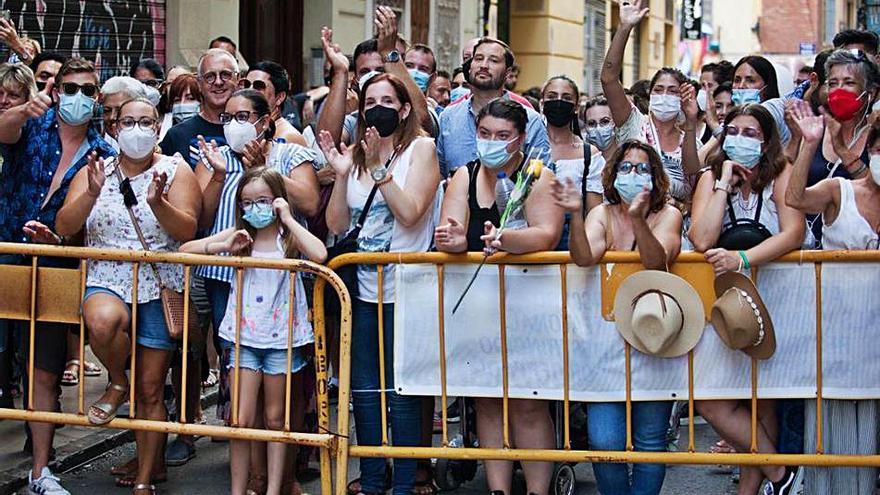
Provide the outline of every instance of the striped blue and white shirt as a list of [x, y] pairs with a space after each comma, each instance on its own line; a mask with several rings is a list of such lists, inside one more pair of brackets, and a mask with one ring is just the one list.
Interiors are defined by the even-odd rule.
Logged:
[[[226, 176], [221, 193], [214, 221], [206, 236], [212, 236], [236, 225], [236, 194], [239, 183], [245, 172], [245, 168], [238, 155], [227, 146], [223, 146], [219, 149], [226, 161]], [[273, 158], [272, 163], [267, 163], [268, 166], [279, 171], [282, 175], [287, 176], [297, 167], [306, 162], [316, 163], [317, 155], [313, 150], [294, 143], [276, 143], [272, 146], [280, 146]], [[196, 266], [196, 275], [207, 278], [232, 284], [234, 276], [234, 269], [230, 267], [224, 267], [209, 265]], [[213, 170], [205, 160], [200, 160], [198, 166], [203, 166], [213, 173]], [[225, 252], [222, 256], [229, 256]]]

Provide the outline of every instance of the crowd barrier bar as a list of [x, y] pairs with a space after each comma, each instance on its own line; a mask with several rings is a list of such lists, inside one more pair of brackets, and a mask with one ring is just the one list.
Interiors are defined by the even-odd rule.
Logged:
[[[79, 325], [79, 361], [85, 363], [85, 323], [79, 309], [85, 291], [87, 260], [132, 262], [133, 277], [131, 291], [132, 301], [137, 301], [139, 268], [146, 263], [163, 263], [184, 265], [184, 329], [188, 328], [190, 283], [193, 265], [210, 265], [235, 268], [235, 282], [238, 296], [236, 334], [236, 354], [232, 398], [232, 426], [190, 424], [186, 422], [187, 365], [186, 352], [181, 353], [181, 396], [178, 401], [179, 422], [117, 418], [101, 427], [272, 442], [283, 442], [319, 448], [322, 493], [332, 493], [331, 454], [336, 449], [338, 436], [331, 431], [327, 382], [327, 349], [322, 312], [314, 312], [315, 356], [317, 380], [317, 402], [319, 433], [291, 432], [291, 345], [295, 306], [295, 277], [297, 272], [315, 274], [322, 288], [329, 283], [340, 299], [342, 311], [340, 322], [343, 335], [350, 336], [351, 314], [349, 294], [340, 278], [328, 267], [301, 260], [276, 260], [252, 258], [117, 250], [10, 243], [0, 243], [0, 254], [22, 255], [32, 257], [28, 265], [0, 265], [0, 318], [28, 321], [29, 337], [27, 376], [34, 377], [35, 334], [38, 321]], [[240, 372], [238, 360], [240, 341], [243, 275], [246, 268], [278, 269], [290, 272], [290, 311], [288, 315], [288, 343], [284, 425], [282, 431], [239, 427], [240, 391], [239, 382]], [[43, 422], [83, 426], [92, 426], [85, 414], [84, 383], [84, 367], [80, 365], [77, 410], [76, 414], [34, 410], [33, 379], [28, 380], [28, 401], [24, 410], [0, 408], [0, 419]], [[136, 364], [137, 304], [133, 304], [131, 314], [131, 367], [129, 381], [130, 416], [135, 417], [137, 372]], [[38, 266], [39, 257], [79, 258], [79, 269], [48, 268]], [[191, 336], [185, 329], [182, 339], [183, 348], [188, 350]], [[22, 284], [30, 286], [23, 291]]]
[[[880, 251], [797, 251], [775, 261], [791, 263], [812, 263], [815, 267], [816, 297], [817, 445], [815, 454], [773, 454], [757, 452], [758, 360], [751, 359], [751, 447], [748, 453], [705, 453], [696, 451], [694, 429], [694, 368], [693, 351], [688, 353], [688, 446], [685, 452], [635, 452], [632, 443], [631, 345], [624, 344], [625, 364], [626, 451], [573, 450], [571, 446], [569, 408], [569, 374], [567, 300], [567, 264], [571, 263], [568, 252], [544, 252], [525, 255], [496, 254], [488, 259], [488, 263], [498, 265], [499, 277], [500, 332], [502, 367], [502, 404], [503, 448], [450, 448], [446, 419], [447, 398], [444, 314], [444, 264], [479, 264], [482, 253], [447, 254], [443, 253], [350, 253], [335, 258], [327, 265], [333, 269], [356, 264], [377, 265], [380, 306], [383, 298], [384, 264], [434, 264], [438, 275], [438, 307], [442, 433], [440, 447], [398, 447], [388, 445], [384, 367], [382, 311], [378, 311], [382, 422], [382, 441], [380, 446], [351, 445], [347, 436], [340, 436], [336, 456], [336, 495], [345, 495], [348, 472], [348, 457], [429, 458], [563, 462], [621, 462], [634, 463], [832, 466], [880, 466], [880, 455], [860, 455], [824, 454], [822, 428], [822, 333], [821, 286], [822, 264], [828, 262], [880, 262]], [[561, 279], [563, 355], [563, 448], [558, 450], [510, 448], [508, 405], [509, 399], [506, 336], [505, 265], [559, 265]], [[615, 290], [628, 275], [642, 269], [637, 252], [609, 252], [602, 258], [602, 310], [607, 320], [611, 318]], [[697, 290], [709, 315], [714, 296], [714, 276], [712, 268], [700, 253], [682, 253], [669, 271], [687, 279]], [[340, 330], [339, 404], [348, 404], [351, 354], [350, 324]], [[344, 434], [350, 430], [348, 407], [339, 407], [337, 431]], [[320, 314], [324, 312], [323, 282], [318, 279], [315, 289], [315, 313]], [[761, 268], [753, 267], [752, 276], [756, 281]], [[610, 276], [606, 269], [609, 264], [615, 265]]]

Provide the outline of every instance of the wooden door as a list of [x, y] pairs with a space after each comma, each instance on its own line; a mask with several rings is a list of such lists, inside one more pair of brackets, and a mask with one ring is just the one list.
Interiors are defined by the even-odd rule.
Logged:
[[303, 42], [302, 38], [303, 22], [303, 0], [240, 0], [239, 49], [249, 64], [262, 60], [273, 60], [284, 66], [289, 71], [292, 93], [300, 92], [303, 87]]

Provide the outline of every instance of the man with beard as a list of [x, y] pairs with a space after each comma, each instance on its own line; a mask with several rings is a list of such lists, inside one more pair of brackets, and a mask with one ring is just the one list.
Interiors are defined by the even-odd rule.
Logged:
[[[476, 116], [483, 107], [491, 101], [500, 97], [513, 100], [512, 93], [505, 91], [504, 86], [509, 70], [514, 66], [514, 54], [503, 41], [484, 36], [475, 46], [472, 58], [465, 64], [471, 91], [471, 97], [464, 101], [450, 106], [440, 115], [440, 135], [436, 143], [442, 175], [446, 177], [459, 167], [477, 159], [476, 132]], [[541, 115], [525, 105], [528, 117], [524, 147], [524, 153], [548, 161], [550, 156], [550, 148], [546, 129]]]

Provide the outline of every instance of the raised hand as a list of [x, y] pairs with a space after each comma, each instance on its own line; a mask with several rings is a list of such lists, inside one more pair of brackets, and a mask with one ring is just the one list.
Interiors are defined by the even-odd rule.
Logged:
[[709, 86], [707, 82], [702, 82], [702, 88], [706, 95], [706, 122], [710, 129], [715, 130], [721, 123], [718, 119], [713, 92], [709, 90]]
[[451, 217], [447, 217], [447, 223], [436, 227], [434, 235], [435, 243], [439, 250], [449, 252], [459, 252], [464, 251], [467, 247], [466, 231], [462, 223]]
[[342, 52], [341, 48], [338, 44], [334, 44], [332, 39], [333, 35], [333, 30], [325, 26], [321, 30], [321, 39], [326, 59], [330, 62], [333, 72], [338, 73], [348, 73], [349, 63], [347, 58]]
[[377, 32], [378, 48], [379, 54], [385, 54], [395, 50], [396, 45], [398, 38], [397, 20], [396, 15], [392, 9], [386, 6], [379, 6], [376, 10], [376, 14], [374, 22]]
[[821, 115], [817, 116], [813, 114], [812, 109], [808, 103], [800, 100], [789, 100], [790, 104], [786, 102], [786, 120], [791, 119], [795, 125], [793, 129], [796, 128], [804, 140], [813, 143], [819, 142], [823, 138], [825, 127], [826, 115]]
[[681, 109], [685, 116], [688, 122], [695, 124], [699, 116], [699, 108], [696, 99], [696, 91], [692, 84], [686, 82], [680, 85], [680, 99]]
[[57, 245], [61, 244], [62, 238], [56, 234], [44, 224], [34, 220], [26, 222], [23, 228], [24, 233], [33, 243]]
[[842, 138], [842, 126], [839, 120], [838, 120], [829, 112], [823, 107], [820, 107], [820, 112], [824, 118], [824, 121], [828, 131], [833, 138]]
[[643, 219], [647, 217], [650, 205], [650, 191], [647, 185], [637, 194], [630, 205], [628, 213], [631, 218], [639, 218]]
[[87, 193], [91, 196], [97, 198], [100, 194], [106, 179], [105, 168], [105, 163], [103, 158], [98, 158], [97, 153], [93, 151], [88, 157], [87, 168], [87, 174], [88, 182]]
[[16, 48], [20, 43], [20, 39], [14, 25], [8, 20], [4, 18], [0, 18], [0, 40], [5, 44], [11, 48]]
[[215, 176], [220, 175], [225, 179], [225, 175], [227, 168], [226, 161], [219, 149], [215, 140], [211, 140], [211, 142], [207, 143], [202, 135], [198, 135], [197, 137], [200, 154], [202, 158], [202, 161], [206, 162], [213, 171]]
[[268, 154], [268, 147], [271, 145], [263, 138], [259, 138], [254, 140], [247, 142], [241, 155], [242, 161], [246, 168], [250, 168], [254, 167], [263, 166], [266, 162]]
[[168, 179], [168, 176], [166, 172], [160, 172], [153, 170], [152, 178], [147, 193], [147, 200], [148, 204], [152, 205], [162, 201], [166, 200], [168, 192], [167, 192], [166, 187]]
[[565, 211], [571, 213], [579, 213], [582, 209], [582, 199], [580, 194], [571, 178], [566, 178], [564, 182], [555, 177], [551, 185], [551, 191], [556, 205]]
[[272, 207], [276, 214], [277, 218], [284, 220], [288, 220], [292, 219], [291, 210], [289, 203], [281, 197], [273, 199]]
[[253, 241], [249, 233], [245, 229], [241, 229], [234, 232], [224, 241], [223, 252], [236, 253], [244, 249], [253, 243]]
[[318, 143], [329, 165], [333, 169], [337, 176], [347, 176], [351, 170], [353, 165], [352, 152], [352, 147], [347, 147], [344, 143], [340, 143], [339, 150], [335, 145], [332, 137], [329, 132], [325, 130], [321, 130], [318, 136]]
[[648, 8], [642, 8], [643, 0], [621, 0], [619, 9], [620, 25], [623, 27], [632, 27], [638, 25], [648, 12]]
[[365, 156], [365, 162], [368, 169], [371, 169], [379, 166], [381, 161], [379, 154], [379, 147], [380, 136], [375, 127], [370, 127], [366, 130], [364, 138], [361, 143]]
[[54, 85], [54, 81], [50, 79], [43, 90], [37, 93], [25, 106], [25, 111], [28, 117], [33, 118], [38, 118], [44, 115], [52, 105], [53, 101], [51, 96]]

